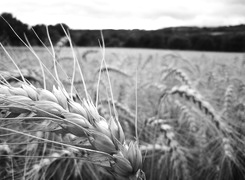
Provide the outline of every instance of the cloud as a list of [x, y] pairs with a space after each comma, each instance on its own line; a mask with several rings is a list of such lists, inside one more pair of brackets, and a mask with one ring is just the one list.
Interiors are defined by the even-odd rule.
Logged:
[[245, 4], [232, 4], [227, 8], [220, 9], [216, 11], [214, 12], [216, 13], [212, 13], [215, 15], [226, 16], [240, 16], [245, 17]]
[[135, 28], [156, 29], [164, 27], [175, 26], [197, 25], [202, 26], [213, 26], [245, 23], [245, 0], [184, 0], [167, 0], [126, 0], [122, 1], [110, 0], [91, 0], [87, 1], [63, 0], [43, 0], [39, 1], [27, 0], [9, 0], [1, 3], [0, 12], [11, 12], [15, 16], [22, 21], [32, 25], [41, 23], [50, 24], [55, 24], [63, 22], [67, 24], [72, 28], [79, 28], [86, 29], [91, 28], [95, 29], [114, 28], [118, 29], [123, 28], [130, 29]]
[[245, 3], [245, 1], [243, 0], [226, 0], [224, 1], [228, 4], [237, 4], [244, 5]]

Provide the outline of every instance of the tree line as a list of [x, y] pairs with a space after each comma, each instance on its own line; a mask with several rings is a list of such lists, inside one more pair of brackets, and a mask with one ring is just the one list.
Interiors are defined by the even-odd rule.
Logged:
[[[139, 48], [169, 49], [187, 50], [210, 51], [239, 52], [245, 52], [245, 25], [236, 25], [238, 26], [206, 27], [201, 28], [199, 27], [183, 27], [167, 28], [156, 30], [147, 31], [145, 30], [115, 30], [109, 29], [103, 30], [103, 34], [106, 46], [107, 47], [116, 47]], [[37, 25], [31, 27], [17, 19], [10, 13], [3, 13], [0, 15], [4, 18], [0, 18], [0, 41], [2, 44], [14, 46], [23, 46], [23, 44], [14, 33], [13, 31], [5, 21], [6, 20], [20, 37], [25, 41], [28, 40], [32, 46], [43, 46], [42, 41], [45, 45], [49, 45], [46, 25], [43, 24]], [[65, 36], [64, 29], [69, 31], [74, 45], [79, 46], [98, 46], [98, 41], [101, 37], [99, 30], [75, 30], [71, 29], [65, 24], [59, 24], [55, 25], [48, 25], [48, 31], [53, 44], [57, 43], [61, 37]]]

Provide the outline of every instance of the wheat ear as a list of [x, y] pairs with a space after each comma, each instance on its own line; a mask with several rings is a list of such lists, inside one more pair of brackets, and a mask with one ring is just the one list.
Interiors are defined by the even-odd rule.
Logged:
[[[104, 167], [117, 178], [128, 179], [138, 179], [145, 176], [141, 170], [142, 164], [142, 157], [137, 142], [132, 142], [128, 145], [126, 144], [123, 131], [119, 122], [114, 118], [112, 118], [108, 121], [103, 118], [98, 114], [97, 110], [90, 99], [84, 100], [80, 104], [70, 99], [67, 92], [63, 88], [59, 87], [57, 88], [53, 87], [53, 91], [51, 92], [45, 89], [38, 89], [31, 85], [24, 82], [21, 87], [14, 87], [6, 85], [0, 85], [0, 108], [8, 111], [7, 115], [0, 119], [5, 120], [17, 119], [22, 120], [27, 119], [32, 120], [45, 118], [45, 119], [54, 121], [62, 127], [64, 133], [68, 132], [78, 137], [82, 137], [87, 139], [87, 146], [80, 145], [80, 148], [93, 154], [99, 154], [103, 159], [107, 159], [107, 165], [101, 165]], [[28, 114], [28, 117], [25, 117], [24, 114]], [[7, 129], [3, 127], [0, 127], [2, 129]], [[20, 118], [21, 115], [24, 116]]]
[[[236, 129], [226, 122], [224, 120], [221, 116], [219, 116], [220, 113], [213, 108], [211, 104], [204, 100], [203, 96], [197, 91], [187, 86], [182, 86], [180, 87], [174, 87], [171, 92], [172, 95], [176, 94], [183, 98], [188, 102], [192, 103], [200, 110], [206, 115], [210, 117], [211, 122], [214, 126], [216, 131], [217, 132], [213, 134], [214, 142], [216, 142], [216, 146], [212, 147], [214, 151], [220, 153], [222, 155], [219, 162], [219, 167], [223, 167], [225, 161], [226, 163], [232, 164], [239, 168], [242, 164], [237, 154], [242, 153], [243, 155], [243, 149], [236, 145], [236, 142], [242, 141], [241, 140]], [[228, 88], [228, 93], [229, 95], [226, 100], [228, 104], [231, 98], [230, 96], [232, 91], [232, 90]], [[228, 109], [229, 109], [229, 105], [227, 104]]]
[[234, 94], [234, 87], [235, 86], [232, 85], [228, 86], [225, 92], [224, 102], [223, 109], [223, 115], [226, 116], [230, 116], [230, 113], [232, 113], [233, 104], [234, 96], [233, 98]]
[[171, 78], [175, 78], [177, 79], [185, 85], [189, 86], [190, 88], [192, 84], [189, 77], [188, 76], [183, 70], [176, 68], [170, 67], [168, 68], [165, 70], [164, 70], [162, 78], [163, 81], [168, 79]]
[[5, 143], [1, 144], [0, 145], [0, 177], [4, 177], [2, 178], [9, 176], [9, 175], [11, 172], [12, 167], [11, 166], [11, 160], [10, 156], [11, 152], [10, 147]]
[[[181, 177], [184, 179], [189, 180], [190, 178], [190, 174], [189, 170], [187, 156], [188, 158], [188, 153], [184, 147], [182, 147], [176, 139], [175, 134], [173, 128], [169, 125], [164, 123], [164, 120], [158, 119], [154, 119], [156, 120], [151, 120], [148, 125], [153, 126], [159, 127], [159, 129], [161, 133], [162, 134], [157, 137], [155, 147], [151, 147], [154, 149], [151, 149], [152, 151], [155, 150], [162, 152], [162, 155], [158, 161], [158, 166], [161, 167], [161, 165], [165, 160], [166, 162], [166, 156], [170, 155], [169, 156], [171, 164], [168, 168], [170, 168], [170, 171], [175, 171], [177, 177]], [[147, 150], [149, 151], [150, 150], [149, 146], [148, 146]]]
[[176, 87], [178, 86], [173, 87], [169, 93], [171, 95], [178, 95], [182, 98], [184, 98], [187, 102], [191, 102], [192, 103], [202, 112], [206, 115], [210, 117], [211, 120], [217, 129], [219, 131], [223, 131], [223, 129], [225, 125], [222, 123], [218, 114], [212, 106], [208, 101], [204, 100], [203, 96], [197, 91], [194, 89], [186, 85], [182, 85], [184, 86]]

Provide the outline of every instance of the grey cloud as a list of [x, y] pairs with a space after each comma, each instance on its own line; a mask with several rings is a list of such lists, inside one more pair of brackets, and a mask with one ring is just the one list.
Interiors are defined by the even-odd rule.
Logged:
[[153, 12], [151, 13], [147, 13], [141, 16], [145, 18], [155, 19], [161, 17], [170, 17], [174, 19], [184, 20], [188, 20], [193, 19], [196, 15], [196, 13], [192, 12], [186, 12], [184, 11], [180, 12], [170, 11], [166, 11], [162, 10], [164, 11]]
[[245, 3], [241, 4], [243, 5], [239, 4], [231, 4], [224, 9], [225, 8], [217, 10], [212, 13], [212, 15], [221, 17], [224, 16], [222, 17], [229, 16], [241, 16], [245, 18]]
[[124, 9], [117, 9], [110, 7], [111, 6], [101, 8], [100, 6], [91, 6], [83, 5], [82, 4], [81, 9], [82, 12], [87, 14], [92, 17], [103, 18], [108, 18], [131, 17], [129, 16], [134, 14], [133, 13]]
[[103, 18], [117, 16], [126, 15], [127, 13], [123, 11], [118, 10], [114, 8], [109, 8], [111, 7], [107, 4], [102, 2], [93, 1], [89, 1], [85, 3], [84, 3], [81, 1], [72, 2], [72, 1], [68, 3], [67, 1], [65, 2], [61, 2], [63, 1], [55, 3], [56, 4], [51, 7], [55, 6], [57, 9], [62, 10], [63, 10], [64, 13], [71, 13], [91, 17], [95, 18], [93, 17]]
[[242, 5], [243, 4], [244, 6], [245, 2], [244, 0], [227, 0], [227, 3], [233, 4], [237, 4]]
[[[25, 14], [25, 17], [32, 16], [31, 22], [41, 20], [43, 17], [48, 16], [43, 21], [48, 22], [48, 17], [52, 16], [54, 20], [57, 16], [57, 20], [62, 21], [59, 17], [60, 14], [63, 18], [69, 17], [66, 19], [73, 18], [76, 23], [80, 19], [86, 20], [86, 18], [97, 20], [99, 20], [98, 24], [105, 19], [108, 21], [111, 19], [120, 21], [121, 17], [125, 20], [124, 22], [130, 21], [133, 19], [145, 20], [150, 22], [157, 19], [172, 18], [174, 22], [183, 22], [187, 24], [190, 22], [198, 23], [199, 18], [203, 23], [214, 22], [212, 23], [221, 22], [233, 18], [240, 19], [244, 18], [244, 24], [245, 22], [245, 0], [204, 0], [199, 4], [204, 4], [208, 7], [200, 7], [198, 2], [195, 6], [187, 6], [183, 0], [178, 1], [176, 0], [172, 3], [161, 3], [155, 4], [153, 0], [149, 7], [145, 7], [148, 3], [128, 4], [128, 6], [122, 6], [130, 1], [124, 1], [116, 2], [112, 0], [105, 1], [99, 0], [80, 1], [66, 0], [49, 0], [49, 4], [44, 0], [37, 1], [29, 0], [18, 0], [14, 4], [12, 0], [3, 2], [3, 6], [1, 5], [0, 9], [4, 9], [5, 5], [9, 7], [8, 9], [13, 10], [14, 16], [16, 12]], [[127, 27], [127, 22], [121, 25]], [[82, 25], [86, 27], [86, 24]]]

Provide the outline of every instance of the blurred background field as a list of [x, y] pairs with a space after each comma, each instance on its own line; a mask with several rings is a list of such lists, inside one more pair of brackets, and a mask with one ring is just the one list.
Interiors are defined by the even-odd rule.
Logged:
[[[135, 107], [136, 69], [137, 69], [137, 79], [139, 114], [145, 118], [153, 115], [161, 94], [165, 89], [169, 85], [173, 86], [176, 82], [176, 80], [169, 84], [165, 82], [175, 79], [171, 78], [163, 79], [169, 69], [182, 69], [190, 80], [200, 92], [204, 94], [208, 99], [212, 101], [220, 99], [213, 93], [217, 93], [221, 89], [220, 95], [224, 92], [226, 87], [239, 81], [244, 82], [243, 77], [244, 73], [243, 69], [245, 65], [245, 53], [239, 53], [210, 52], [165, 50], [143, 49], [117, 48], [106, 48], [105, 53], [105, 59], [108, 65], [112, 86], [113, 93], [115, 100], [123, 103], [128, 106], [134, 111]], [[102, 53], [100, 48], [85, 48], [75, 47], [74, 49], [82, 70], [89, 93], [93, 96], [97, 85], [98, 78], [102, 57]], [[22, 70], [27, 75], [33, 76], [37, 79], [40, 86], [42, 85], [42, 75], [39, 63], [35, 55], [28, 49], [24, 47], [6, 47], [7, 51]], [[73, 57], [71, 49], [67, 47], [63, 47], [57, 52], [58, 70], [60, 78], [67, 89], [69, 91], [73, 70]], [[50, 72], [54, 73], [52, 57], [47, 49], [43, 47], [34, 47], [35, 52]], [[11, 61], [5, 52], [1, 49], [1, 71], [12, 71], [16, 73], [16, 69]], [[100, 96], [103, 99], [107, 98], [108, 84], [105, 71], [102, 72], [102, 82]], [[76, 67], [76, 74], [74, 82], [77, 89], [77, 93], [83, 97], [84, 93], [81, 79], [78, 68]], [[48, 89], [52, 89], [54, 82], [52, 79], [51, 74], [46, 71]]]
[[[110, 76], [113, 95], [120, 119], [128, 140], [135, 140], [135, 127], [134, 122], [137, 118], [140, 145], [144, 156], [144, 169], [147, 179], [218, 179], [223, 180], [225, 175], [230, 179], [243, 179], [244, 167], [243, 163], [244, 155], [244, 120], [245, 106], [244, 102], [245, 84], [244, 75], [245, 58], [244, 53], [209, 52], [143, 49], [117, 48], [105, 48], [105, 59], [109, 68], [101, 67], [102, 53], [100, 48], [85, 48], [73, 47], [83, 73], [89, 94], [95, 102], [96, 90], [100, 69], [102, 74], [99, 92], [99, 101], [102, 106], [98, 111], [107, 118], [109, 111], [108, 107], [109, 91], [110, 91], [106, 73], [108, 71]], [[34, 84], [38, 87], [43, 87], [43, 77], [36, 54], [50, 72], [54, 75], [53, 60], [49, 48], [33, 47], [36, 55], [31, 53], [26, 47], [6, 47], [7, 51], [19, 67], [24, 75]], [[62, 47], [56, 50], [56, 58], [58, 65], [57, 69], [62, 82], [69, 93], [72, 73], [76, 72], [74, 84], [80, 97], [85, 97], [81, 79], [78, 68], [73, 69], [74, 58], [70, 47]], [[1, 49], [1, 75], [7, 78], [20, 78], [17, 71], [6, 52]], [[237, 136], [219, 134], [220, 130], [213, 121], [213, 115], [221, 117], [227, 128], [231, 128]], [[82, 166], [87, 170], [82, 174], [83, 178], [99, 178], [100, 170], [91, 165], [86, 165], [90, 168], [85, 168], [86, 163]], [[224, 148], [224, 137], [232, 141], [232, 157], [226, 155]], [[52, 75], [45, 70], [47, 88], [51, 90], [54, 83]], [[59, 177], [60, 172], [57, 168], [54, 175], [48, 175], [52, 178]], [[85, 174], [92, 169], [97, 169], [92, 176]], [[112, 178], [102, 172], [102, 179]], [[167, 129], [154, 128], [155, 123], [162, 127]], [[53, 165], [49, 165], [45, 171], [52, 170]], [[181, 92], [182, 86], [188, 86], [188, 88]], [[226, 92], [232, 87], [231, 96]], [[229, 110], [233, 113], [228, 115], [224, 113]], [[63, 167], [64, 163], [60, 161], [59, 168]], [[148, 127], [148, 122], [153, 124], [152, 128]], [[226, 109], [227, 103], [231, 109]], [[176, 92], [181, 96], [175, 97]], [[12, 79], [14, 85], [17, 82]], [[137, 106], [137, 117], [136, 117], [136, 104]], [[33, 158], [30, 153], [29, 158]], [[135, 94], [137, 90], [137, 99]]]
[[[87, 90], [94, 104], [98, 101], [97, 112], [109, 122], [111, 116], [117, 115], [126, 136], [126, 142], [137, 140], [143, 157], [143, 170], [149, 180], [161, 179], [174, 180], [245, 180], [245, 174], [245, 50], [244, 25], [212, 27], [181, 27], [165, 28], [157, 30], [116, 30], [106, 29], [102, 31], [105, 42], [105, 56], [103, 56], [103, 49], [98, 46], [101, 35], [99, 30], [77, 30], [71, 29], [65, 24], [52, 25], [46, 26], [42, 24], [31, 27], [15, 18], [9, 13], [3, 13], [0, 22], [0, 40], [2, 47], [0, 51], [0, 77], [2, 85], [9, 83], [13, 86], [20, 86], [22, 80], [20, 74], [12, 61], [16, 63], [24, 77], [37, 88], [43, 88], [46, 81], [47, 89], [51, 91], [57, 83], [54, 79], [55, 72], [54, 58], [60, 80], [69, 94], [73, 84], [75, 88], [70, 95], [76, 102], [85, 97], [84, 86], [78, 65], [74, 64], [76, 57], [81, 68]], [[66, 146], [57, 145], [55, 142], [71, 144], [77, 147], [84, 145], [81, 139], [53, 131], [54, 124], [50, 121], [43, 121], [32, 123], [25, 121], [15, 122], [5, 118], [6, 109], [1, 105], [0, 110], [0, 127], [7, 127], [15, 131], [0, 130], [0, 176], [7, 180], [14, 179], [42, 180], [47, 179], [53, 180], [94, 179], [99, 180], [116, 179], [102, 168], [94, 164], [93, 158], [90, 162], [79, 159], [86, 156], [85, 152], [72, 149]], [[68, 36], [64, 33], [69, 31], [74, 48], [68, 42]], [[31, 46], [27, 48], [23, 43], [30, 42]], [[111, 110], [113, 104], [116, 108], [117, 112]], [[112, 88], [113, 97], [109, 94]], [[102, 61], [104, 57], [107, 67]], [[46, 130], [50, 125], [51, 131]], [[51, 52], [53, 46], [55, 54]], [[44, 67], [44, 74], [40, 70]], [[43, 64], [40, 67], [40, 59]], [[30, 138], [27, 134], [34, 136]], [[38, 139], [41, 136], [44, 140]], [[107, 76], [108, 72], [110, 83]]]

